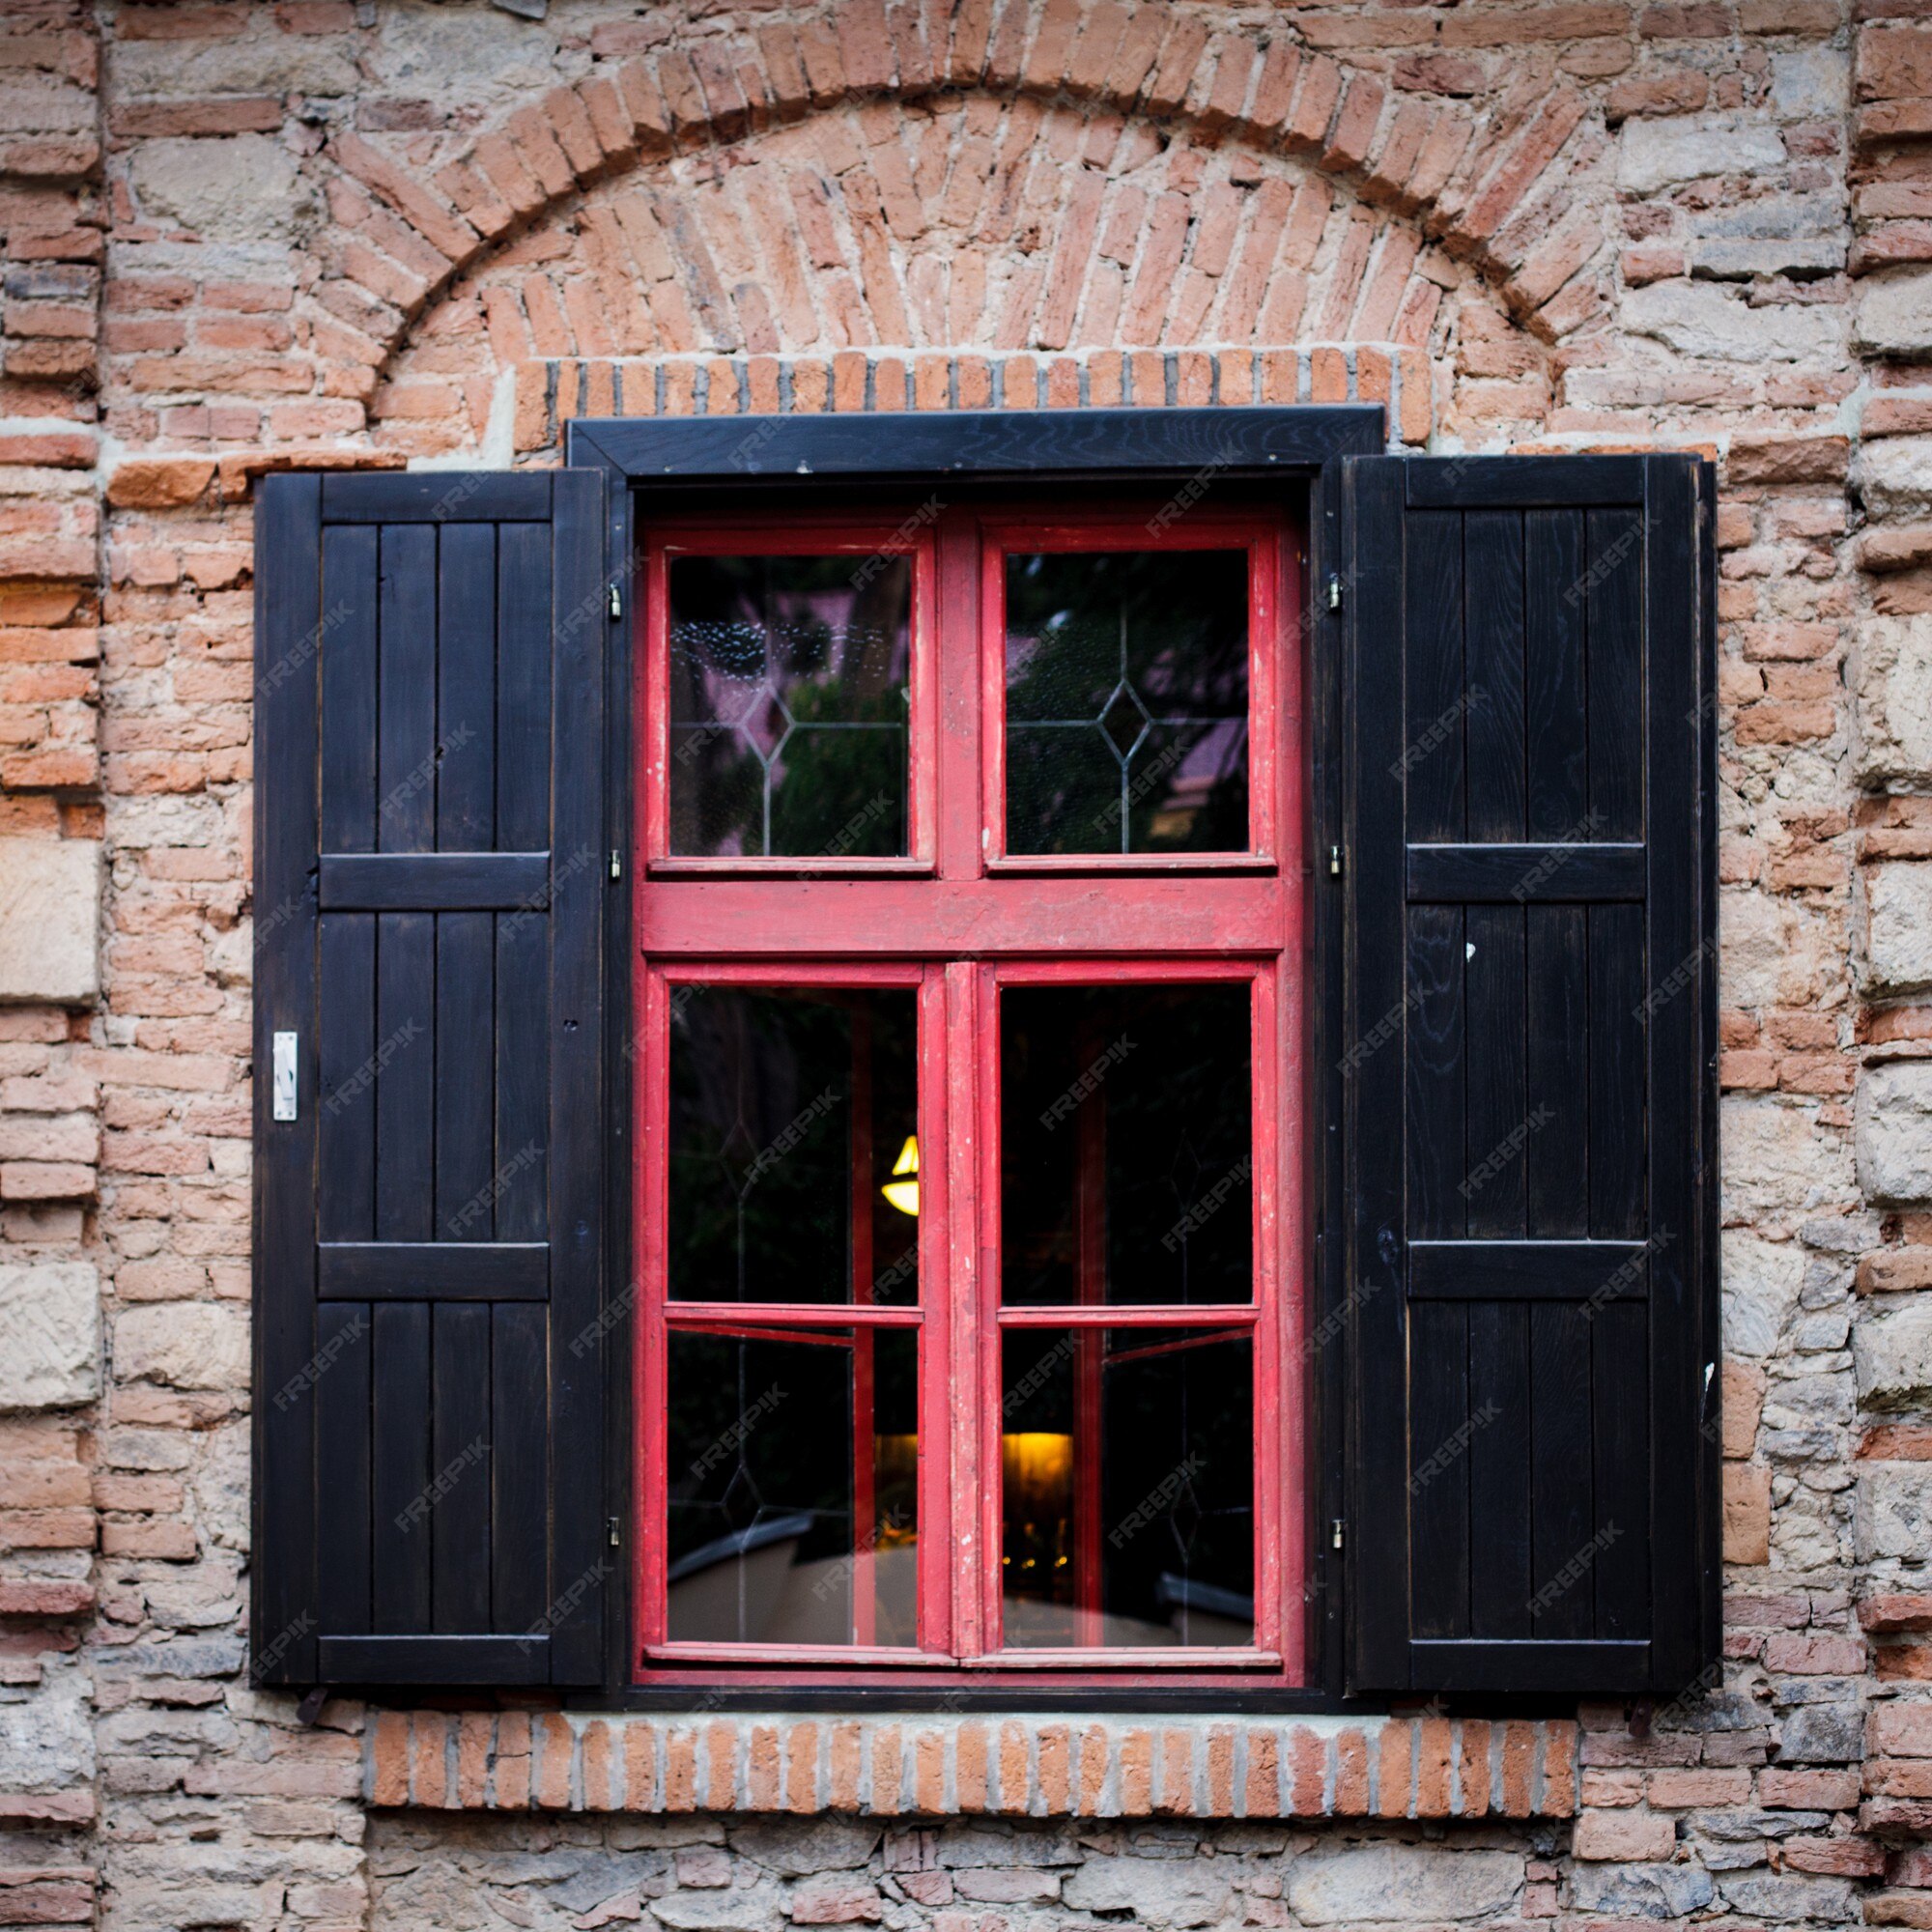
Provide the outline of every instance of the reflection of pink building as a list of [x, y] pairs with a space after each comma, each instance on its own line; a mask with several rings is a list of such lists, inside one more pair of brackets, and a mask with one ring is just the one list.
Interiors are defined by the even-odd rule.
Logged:
[[[670, 726], [683, 763], [726, 737], [758, 761], [765, 803], [788, 776], [784, 749], [798, 729], [877, 728], [882, 721], [836, 714], [860, 710], [894, 688], [904, 694], [910, 669], [910, 638], [904, 573], [854, 571], [847, 582], [816, 586], [786, 586], [774, 577], [818, 574], [826, 558], [769, 558], [762, 582], [736, 586], [733, 611], [725, 616], [679, 616], [675, 574], [668, 633], [675, 675], [686, 678], [692, 716]], [[711, 856], [746, 857], [744, 828], [714, 834]], [[880, 607], [897, 606], [897, 621], [888, 626], [865, 620]], [[826, 695], [813, 700], [810, 719], [799, 718], [798, 694], [808, 691]], [[817, 658], [810, 669], [799, 668], [798, 658]], [[842, 573], [843, 557], [829, 560]]]

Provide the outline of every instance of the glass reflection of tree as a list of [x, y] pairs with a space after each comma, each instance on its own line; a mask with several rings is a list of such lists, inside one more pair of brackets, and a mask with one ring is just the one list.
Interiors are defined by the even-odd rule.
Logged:
[[892, 857], [906, 852], [911, 566], [907, 558], [888, 559], [879, 569], [841, 554], [828, 557], [678, 557], [671, 565], [670, 617], [672, 850], [713, 856]]

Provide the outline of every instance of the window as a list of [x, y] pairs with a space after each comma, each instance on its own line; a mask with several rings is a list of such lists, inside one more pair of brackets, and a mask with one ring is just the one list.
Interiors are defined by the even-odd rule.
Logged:
[[872, 518], [655, 519], [644, 528], [639, 781], [637, 1185], [643, 1304], [637, 1343], [637, 1667], [645, 1682], [722, 1670], [1237, 1674], [1298, 1683], [1302, 1668], [1301, 1395], [1288, 1369], [1302, 1295], [1300, 1097], [1287, 1074], [1301, 1001], [1298, 539], [1279, 508], [1174, 511], [1121, 497], [1080, 504], [886, 505]]
[[1393, 1693], [1675, 1694], [1718, 1652], [1719, 1594], [1714, 475], [1688, 455], [1393, 458], [1379, 411], [1356, 406], [579, 421], [562, 469], [268, 476], [257, 499], [252, 1624], [265, 1684], [573, 1692], [645, 1705], [894, 1695], [925, 1710], [961, 1702], [1342, 1710]]

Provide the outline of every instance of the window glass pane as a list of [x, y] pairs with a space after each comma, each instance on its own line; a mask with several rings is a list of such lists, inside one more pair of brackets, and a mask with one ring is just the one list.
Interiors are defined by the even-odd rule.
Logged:
[[1003, 1626], [1007, 1648], [1252, 1644], [1254, 1639], [1253, 1345], [1246, 1330], [1091, 1329], [1009, 1330], [1003, 1336], [1002, 1530]]
[[784, 990], [681, 982], [671, 989], [668, 1293], [675, 1300], [910, 1303], [918, 1299], [918, 1173], [915, 994], [911, 988]]
[[669, 815], [671, 853], [696, 856], [853, 858], [905, 855], [907, 846], [911, 559], [844, 554], [822, 556], [676, 556], [669, 564]]
[[1248, 850], [1248, 555], [1244, 550], [1011, 554], [1006, 560], [1006, 685], [1007, 849], [1013, 854], [1236, 852]]
[[1249, 985], [1226, 982], [1207, 985], [1144, 984], [1091, 987], [1009, 987], [1001, 994], [1002, 1298], [1013, 1303], [1244, 1303], [1251, 1300], [1252, 1188]]
[[668, 1636], [672, 1641], [913, 1646], [916, 1642], [917, 1335], [904, 1330], [842, 1329], [735, 1336], [672, 1331], [668, 1339]]

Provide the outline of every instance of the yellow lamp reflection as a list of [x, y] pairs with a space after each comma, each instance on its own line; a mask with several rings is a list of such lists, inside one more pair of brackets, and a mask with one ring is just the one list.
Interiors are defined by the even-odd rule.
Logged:
[[1070, 1434], [1024, 1432], [1002, 1435], [1003, 1529], [1002, 1567], [1006, 1593], [1048, 1602], [1068, 1601], [1068, 1560], [1073, 1480], [1073, 1441]]
[[1051, 1516], [1064, 1512], [1070, 1493], [1073, 1459], [1072, 1437], [1065, 1434], [1032, 1432], [1002, 1435], [1003, 1470], [1009, 1504], [1020, 1503], [1030, 1514]]
[[920, 1211], [918, 1173], [920, 1162], [917, 1135], [908, 1135], [891, 1171], [895, 1178], [882, 1185], [881, 1192], [889, 1204], [907, 1215], [917, 1217]]

